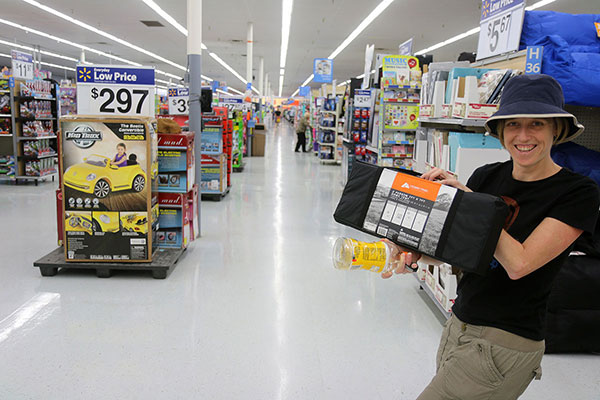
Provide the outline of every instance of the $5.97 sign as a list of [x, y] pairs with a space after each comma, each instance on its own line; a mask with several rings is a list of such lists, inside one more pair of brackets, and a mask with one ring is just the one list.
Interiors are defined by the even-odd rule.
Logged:
[[524, 16], [525, 0], [482, 0], [482, 10], [477, 55], [478, 60], [513, 51], [518, 50]]
[[154, 116], [155, 92], [154, 69], [149, 67], [105, 66], [86, 66], [77, 66], [77, 109], [79, 114], [92, 115]]
[[168, 88], [168, 95], [169, 115], [189, 115], [189, 89], [185, 88]]

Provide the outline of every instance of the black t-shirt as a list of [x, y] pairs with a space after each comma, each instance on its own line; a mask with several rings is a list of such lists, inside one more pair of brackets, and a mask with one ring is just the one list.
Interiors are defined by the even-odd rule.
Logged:
[[[592, 232], [595, 226], [600, 202], [598, 187], [591, 179], [574, 173], [564, 168], [554, 175], [542, 180], [530, 182], [517, 181], [512, 176], [512, 161], [486, 165], [477, 169], [468, 181], [467, 186], [474, 191], [486, 193], [502, 197], [509, 206], [511, 212], [504, 227], [511, 236], [522, 243], [546, 217], [550, 217], [582, 230]], [[545, 323], [546, 303], [555, 277], [571, 251], [571, 246], [557, 257], [539, 269], [518, 280], [511, 280], [503, 267], [494, 259], [486, 276], [482, 276], [471, 273], [465, 273], [458, 286], [458, 296], [452, 310], [460, 320], [470, 324], [496, 327], [533, 340], [543, 340]]]

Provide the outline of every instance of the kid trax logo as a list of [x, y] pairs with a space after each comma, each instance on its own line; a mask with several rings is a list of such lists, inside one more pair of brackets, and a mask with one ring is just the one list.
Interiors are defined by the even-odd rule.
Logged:
[[78, 147], [82, 149], [86, 149], [92, 147], [96, 141], [102, 141], [102, 134], [100, 131], [96, 131], [88, 125], [78, 125], [74, 130], [65, 132], [65, 140], [71, 141]]

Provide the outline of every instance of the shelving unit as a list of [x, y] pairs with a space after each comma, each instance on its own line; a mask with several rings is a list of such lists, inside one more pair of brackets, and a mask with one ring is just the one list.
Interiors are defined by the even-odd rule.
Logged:
[[[341, 164], [342, 142], [338, 132], [338, 121], [340, 116], [342, 105], [340, 100], [337, 96], [334, 98], [321, 98], [317, 103], [320, 107], [317, 106], [318, 115], [317, 117], [316, 132], [317, 154], [322, 164]], [[324, 108], [331, 108], [334, 101], [335, 103], [335, 111], [331, 109], [327, 110]], [[328, 126], [324, 126], [323, 122], [328, 120]]]
[[0, 142], [0, 181], [14, 181], [16, 178], [16, 163], [15, 156], [16, 152], [15, 129], [15, 120], [13, 115], [14, 105], [14, 101], [13, 90], [8, 87], [8, 80], [0, 80], [0, 84], [9, 88], [0, 90]]
[[[59, 108], [57, 98], [57, 89], [55, 84], [48, 80], [34, 82], [44, 82], [51, 95], [45, 96], [35, 94], [31, 95], [22, 95], [21, 93], [32, 90], [26, 81], [15, 80], [15, 87], [8, 90], [2, 90], [2, 95], [10, 95], [10, 114], [1, 113], [0, 118], [10, 119], [11, 134], [5, 135], [0, 135], [0, 156], [12, 156], [14, 174], [7, 176], [0, 174], [0, 178], [14, 180], [17, 184], [19, 180], [34, 181], [37, 186], [38, 181], [49, 177], [53, 178], [57, 171], [58, 146], [56, 133], [58, 129], [58, 114]], [[21, 115], [26, 111], [29, 115]]]

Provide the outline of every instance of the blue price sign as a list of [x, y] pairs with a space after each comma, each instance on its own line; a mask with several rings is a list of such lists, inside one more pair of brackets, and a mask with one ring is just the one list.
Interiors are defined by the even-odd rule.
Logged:
[[542, 70], [542, 66], [543, 46], [528, 46], [527, 49], [526, 63], [525, 70], [525, 74], [540, 74]]
[[333, 59], [315, 58], [313, 66], [314, 82], [321, 83], [331, 83], [333, 79]]

